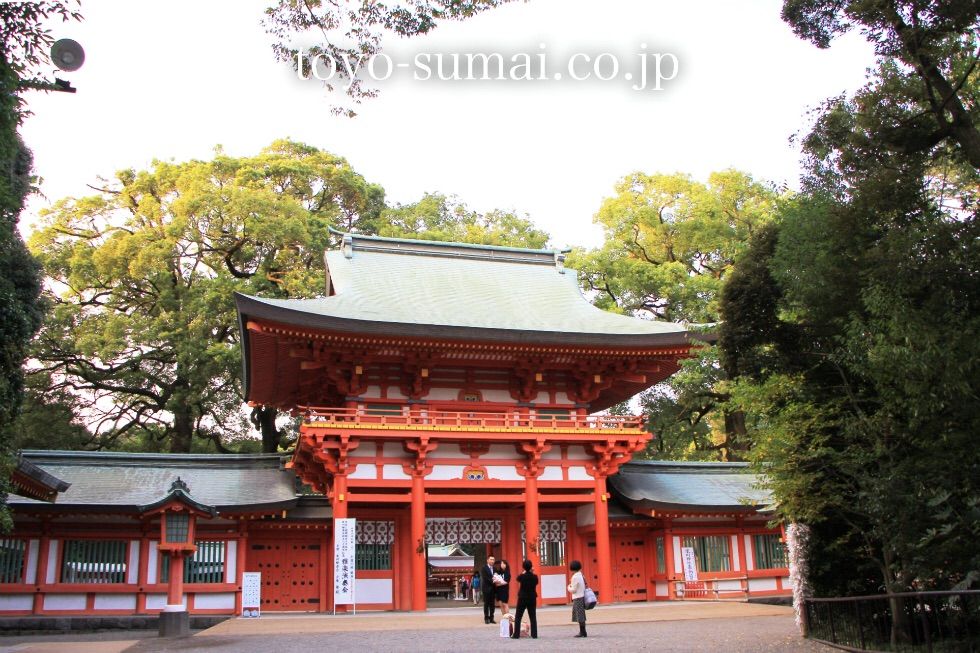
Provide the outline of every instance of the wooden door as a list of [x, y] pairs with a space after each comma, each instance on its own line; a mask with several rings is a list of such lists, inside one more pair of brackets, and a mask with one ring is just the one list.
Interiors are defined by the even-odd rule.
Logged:
[[249, 546], [246, 570], [261, 572], [261, 606], [263, 611], [316, 611], [319, 606], [319, 592], [322, 574], [319, 565], [321, 543], [317, 540], [278, 539], [274, 540], [253, 540]]
[[622, 534], [611, 537], [614, 600], [618, 602], [647, 601], [647, 586], [644, 563], [644, 556], [645, 544], [642, 534]]

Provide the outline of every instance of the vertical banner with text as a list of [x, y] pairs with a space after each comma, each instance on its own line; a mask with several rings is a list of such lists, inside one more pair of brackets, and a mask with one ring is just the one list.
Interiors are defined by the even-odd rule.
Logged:
[[685, 547], [681, 548], [685, 581], [698, 581], [698, 576], [695, 551], [692, 547]]
[[355, 604], [356, 538], [356, 519], [351, 518], [334, 519], [334, 606]]

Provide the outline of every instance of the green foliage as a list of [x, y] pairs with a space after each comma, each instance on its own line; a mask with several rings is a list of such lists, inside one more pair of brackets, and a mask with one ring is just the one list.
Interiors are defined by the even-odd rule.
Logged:
[[[224, 439], [246, 431], [241, 415], [240, 358], [233, 292], [278, 296], [312, 296], [323, 289], [322, 253], [328, 246], [330, 225], [346, 230], [373, 229], [383, 205], [383, 189], [364, 180], [342, 158], [296, 143], [280, 140], [253, 157], [232, 158], [219, 153], [212, 161], [156, 162], [146, 171], [121, 170], [114, 185], [94, 196], [61, 200], [43, 214], [44, 223], [30, 241], [51, 282], [51, 313], [37, 340], [34, 355], [53, 381], [48, 390], [68, 392], [79, 398], [92, 431], [104, 437], [166, 440], [172, 451], [191, 451], [195, 437], [210, 440], [219, 451], [226, 450]], [[267, 448], [274, 451], [285, 433], [275, 428], [265, 434]]]
[[544, 248], [548, 240], [548, 234], [535, 228], [529, 220], [508, 212], [495, 210], [483, 215], [472, 211], [456, 199], [439, 194], [427, 194], [416, 203], [386, 209], [382, 214], [378, 232], [381, 236], [514, 247]]
[[[833, 98], [822, 107], [804, 144], [807, 161], [806, 193], [783, 207], [777, 229], [757, 235], [752, 263], [731, 276], [723, 298], [722, 359], [742, 376], [731, 384], [732, 402], [744, 411], [756, 442], [752, 454], [774, 493], [781, 517], [812, 526], [813, 586], [824, 594], [966, 587], [980, 579], [980, 559], [975, 544], [980, 531], [980, 456], [973, 438], [980, 428], [980, 347], [975, 336], [980, 328], [980, 229], [977, 199], [980, 179], [970, 146], [978, 88], [974, 36], [961, 28], [966, 10], [977, 23], [976, 5], [918, 6], [911, 3], [787, 2], [785, 11], [798, 31], [822, 45], [848, 25], [861, 25], [883, 56], [865, 87], [851, 98]], [[955, 81], [957, 90], [936, 107], [934, 70]]]
[[[605, 200], [595, 218], [605, 228], [604, 246], [592, 252], [575, 252], [568, 264], [580, 270], [585, 288], [603, 309], [658, 319], [695, 323], [717, 323], [719, 293], [751, 235], [771, 221], [782, 196], [777, 191], [740, 171], [728, 170], [711, 174], [707, 183], [700, 183], [685, 175], [648, 175], [635, 172], [617, 183], [615, 196]], [[678, 373], [641, 396], [641, 402], [656, 436], [645, 456], [668, 459], [742, 459], [749, 444], [741, 415], [725, 409], [728, 396], [722, 385], [726, 375], [718, 362], [716, 347], [703, 347], [684, 363]]]

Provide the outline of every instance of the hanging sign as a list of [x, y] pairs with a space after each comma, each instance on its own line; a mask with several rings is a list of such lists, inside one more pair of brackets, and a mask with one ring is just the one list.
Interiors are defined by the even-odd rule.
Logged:
[[692, 547], [682, 547], [681, 551], [682, 555], [684, 574], [685, 581], [698, 581], [698, 576], [695, 552]]
[[334, 519], [334, 605], [355, 604], [355, 581], [356, 529], [356, 519], [351, 518]]

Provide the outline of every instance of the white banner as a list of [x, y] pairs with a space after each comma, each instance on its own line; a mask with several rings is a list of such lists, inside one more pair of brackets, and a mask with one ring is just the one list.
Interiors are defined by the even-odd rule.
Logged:
[[356, 539], [356, 519], [352, 518], [334, 520], [334, 605], [355, 604]]
[[261, 572], [244, 572], [242, 575], [242, 615], [245, 617], [258, 617], [260, 614], [261, 598]]
[[689, 547], [683, 547], [681, 548], [685, 581], [698, 581], [698, 576], [695, 553], [693, 548]]

